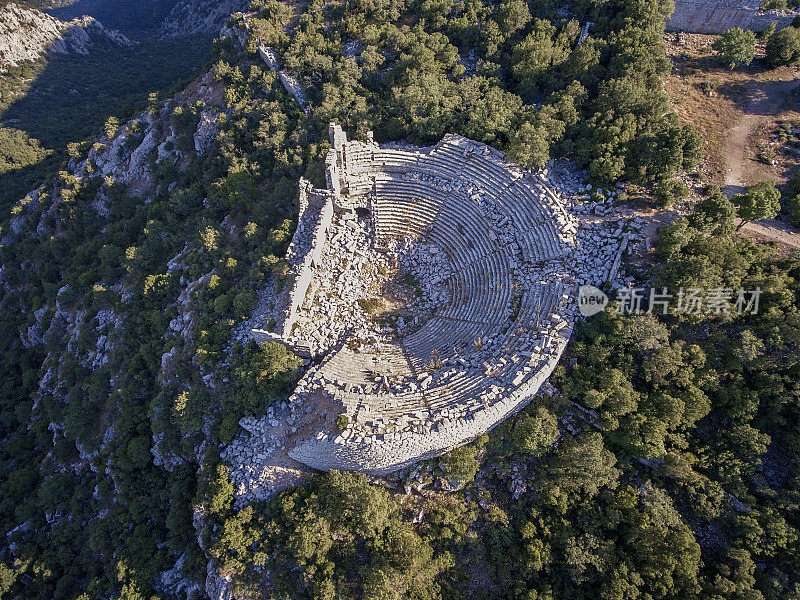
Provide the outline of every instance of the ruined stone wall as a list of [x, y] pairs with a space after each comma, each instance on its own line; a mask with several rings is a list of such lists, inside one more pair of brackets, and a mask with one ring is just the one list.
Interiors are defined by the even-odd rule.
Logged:
[[283, 86], [295, 99], [299, 106], [308, 114], [309, 110], [306, 97], [303, 89], [298, 80], [281, 68], [277, 54], [273, 49], [268, 47], [263, 44], [259, 44], [258, 53], [267, 66], [271, 69], [277, 72]]
[[[334, 214], [332, 197], [327, 194], [321, 197], [318, 193], [313, 199], [308, 198], [312, 190], [310, 183], [304, 180], [300, 184], [300, 214], [298, 222], [298, 231], [311, 229], [310, 242], [293, 241], [293, 245], [300, 246], [306, 246], [297, 257], [297, 261], [292, 267], [292, 272], [294, 279], [289, 296], [289, 304], [285, 313], [285, 318], [282, 324], [278, 324], [279, 335], [288, 335], [297, 319], [298, 313], [305, 299], [313, 277], [313, 268], [319, 261], [324, 249], [327, 235], [327, 231], [331, 224]], [[321, 203], [318, 212], [309, 210], [309, 205], [312, 200], [317, 203]], [[311, 220], [307, 218], [310, 214]]]
[[790, 25], [796, 14], [790, 11], [759, 11], [760, 0], [676, 0], [674, 13], [667, 22], [667, 31], [682, 31], [690, 33], [711, 34], [719, 34], [736, 27], [761, 32], [765, 30], [774, 22], [779, 29]]

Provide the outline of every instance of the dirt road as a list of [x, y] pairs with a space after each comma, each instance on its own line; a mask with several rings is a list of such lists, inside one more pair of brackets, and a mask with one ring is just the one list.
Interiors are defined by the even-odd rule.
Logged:
[[800, 88], [800, 80], [791, 79], [783, 81], [759, 82], [754, 84], [742, 108], [745, 114], [731, 130], [725, 149], [725, 170], [724, 189], [729, 196], [744, 190], [748, 162], [754, 159], [749, 152], [751, 136], [759, 125], [776, 117], [789, 103], [793, 94]]
[[[800, 88], [800, 80], [792, 79], [784, 81], [760, 82], [754, 85], [743, 107], [745, 113], [738, 123], [731, 130], [725, 149], [725, 175], [723, 191], [730, 197], [745, 190], [748, 163], [756, 157], [750, 156], [750, 138], [760, 125], [775, 118], [790, 102], [793, 96]], [[742, 231], [758, 239], [775, 241], [795, 249], [800, 249], [800, 234], [780, 221], [767, 220], [756, 223], [749, 223], [742, 227]]]
[[758, 240], [771, 241], [777, 242], [795, 250], [800, 250], [800, 233], [794, 230], [784, 223], [776, 220], [765, 220], [758, 222], [745, 224], [742, 228], [741, 231]]

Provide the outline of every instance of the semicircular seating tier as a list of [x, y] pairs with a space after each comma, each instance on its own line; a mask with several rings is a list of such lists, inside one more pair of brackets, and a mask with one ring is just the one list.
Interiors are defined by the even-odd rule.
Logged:
[[[338, 330], [337, 337], [300, 382], [291, 399], [309, 416], [289, 449], [289, 456], [317, 469], [355, 469], [382, 474], [472, 440], [524, 406], [551, 373], [571, 333], [575, 315], [572, 299], [576, 286], [569, 268], [576, 226], [558, 190], [544, 178], [527, 172], [505, 161], [504, 155], [491, 147], [451, 134], [429, 149], [349, 140], [338, 125], [331, 125], [332, 148], [325, 163], [329, 190], [314, 190], [316, 201], [332, 205], [332, 210], [318, 210], [313, 214], [332, 214], [326, 222], [304, 227], [316, 232], [310, 251], [316, 258], [297, 262], [291, 312], [282, 331], [283, 338], [303, 346], [304, 325], [324, 314], [333, 321], [350, 308], [307, 314], [326, 288], [320, 280], [327, 260], [346, 261], [357, 258], [358, 273], [365, 273], [372, 256], [399, 256], [400, 249], [438, 254], [442, 268], [416, 274], [442, 291], [438, 299], [403, 328], [379, 327], [368, 336], [353, 326]], [[362, 232], [368, 246], [353, 248], [353, 257], [342, 257], [330, 244], [350, 229]], [[337, 415], [347, 415], [347, 424], [343, 429]]]

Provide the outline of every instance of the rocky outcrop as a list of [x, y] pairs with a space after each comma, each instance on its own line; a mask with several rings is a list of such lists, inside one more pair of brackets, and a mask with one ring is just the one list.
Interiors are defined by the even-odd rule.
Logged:
[[0, 66], [16, 66], [23, 62], [35, 60], [47, 52], [65, 54], [71, 52], [87, 55], [96, 44], [102, 42], [123, 45], [131, 45], [131, 41], [117, 31], [107, 29], [92, 17], [86, 16], [67, 22], [62, 21], [36, 9], [10, 3], [0, 8]]
[[204, 587], [198, 582], [186, 576], [183, 570], [186, 564], [187, 557], [187, 553], [184, 552], [178, 559], [172, 568], [161, 573], [157, 581], [158, 588], [174, 597], [193, 598], [197, 598], [201, 596]]
[[231, 578], [224, 578], [219, 575], [210, 561], [207, 566], [207, 575], [205, 589], [207, 596], [212, 600], [234, 600], [234, 595], [231, 588]]
[[161, 26], [161, 37], [206, 33], [218, 33], [220, 29], [233, 13], [245, 10], [250, 3], [246, 0], [181, 0], [172, 10]]
[[144, 198], [152, 191], [155, 181], [152, 168], [155, 163], [163, 161], [181, 165], [188, 161], [188, 151], [177, 148], [180, 135], [170, 117], [174, 106], [199, 101], [207, 106], [200, 112], [197, 128], [190, 133], [195, 152], [199, 156], [207, 154], [211, 149], [219, 131], [217, 120], [220, 114], [218, 87], [208, 73], [171, 101], [164, 102], [157, 111], [144, 111], [139, 116], [120, 126], [113, 136], [102, 135], [83, 161], [71, 160], [69, 169], [80, 178], [98, 176], [126, 184], [130, 193]]
[[797, 15], [797, 11], [764, 11], [760, 9], [761, 0], [676, 0], [675, 11], [666, 24], [667, 30], [706, 34], [721, 34], [735, 27], [761, 32], [767, 30], [773, 22], [779, 29], [789, 26]]

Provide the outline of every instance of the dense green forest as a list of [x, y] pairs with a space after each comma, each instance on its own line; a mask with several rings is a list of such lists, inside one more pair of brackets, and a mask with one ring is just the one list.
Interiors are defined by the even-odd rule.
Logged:
[[[148, 117], [108, 127], [101, 141], [71, 147], [88, 168], [78, 177], [64, 169], [31, 196], [18, 195], [0, 234], [0, 353], [0, 527], [8, 534], [0, 552], [0, 591], [4, 598], [166, 598], [158, 577], [183, 557], [182, 575], [204, 585], [207, 560], [246, 597], [303, 598], [745, 599], [798, 599], [799, 474], [800, 263], [735, 235], [735, 206], [712, 186], [694, 212], [664, 228], [653, 264], [630, 274], [659, 286], [763, 289], [758, 315], [619, 315], [611, 308], [581, 324], [552, 380], [560, 394], [539, 397], [530, 407], [474, 443], [420, 466], [415, 475], [375, 481], [352, 473], [319, 474], [306, 486], [285, 491], [268, 502], [234, 507], [233, 487], [218, 452], [235, 434], [239, 419], [287, 397], [302, 364], [279, 343], [230, 347], [231, 329], [251, 312], [257, 285], [286, 276], [282, 257], [292, 234], [297, 181], [303, 175], [321, 184], [328, 123], [335, 119], [356, 135], [373, 129], [377, 138], [428, 143], [451, 131], [493, 144], [527, 166], [541, 165], [549, 156], [568, 156], [587, 168], [594, 182], [663, 185], [699, 159], [700, 139], [671, 116], [661, 80], [669, 67], [661, 40], [671, 2], [616, 0], [574, 2], [567, 17], [556, 2], [412, 0], [313, 2], [301, 9], [270, 0], [254, 0], [250, 39], [245, 50], [224, 39], [214, 45], [212, 76], [225, 89], [213, 151], [198, 156], [191, 141], [204, 105], [150, 100], [148, 111], [158, 130], [174, 129], [183, 161], [150, 157], [153, 184], [144, 198], [112, 179], [93, 175], [91, 159], [123, 131], [137, 140]], [[305, 115], [255, 54], [258, 38], [275, 47], [309, 94], [311, 113]], [[593, 22], [588, 39], [576, 46], [581, 23]], [[40, 131], [55, 135], [55, 122], [42, 121]]]
[[149, 36], [158, 29], [161, 24], [178, 2], [178, 0], [25, 0], [24, 3], [46, 11], [50, 14], [62, 20], [68, 20], [85, 15], [90, 15], [102, 23], [108, 28], [120, 30], [127, 35], [138, 39]]
[[55, 54], [36, 62], [9, 68], [0, 77], [0, 192], [0, 206], [5, 208], [41, 183], [48, 173], [53, 173], [67, 157], [67, 145], [87, 138], [100, 129], [108, 117], [127, 120], [145, 105], [150, 93], [159, 93], [166, 97], [177, 91], [198, 74], [206, 62], [211, 44], [211, 36], [194, 36], [190, 38], [151, 39], [130, 47], [109, 45], [95, 50], [85, 56], [74, 54]]

